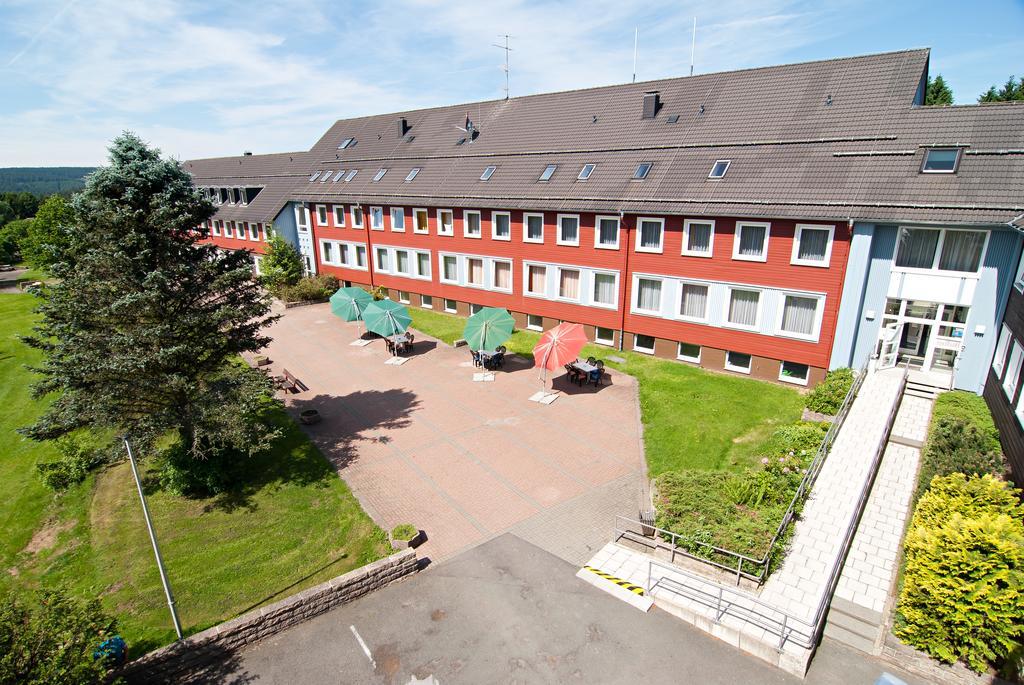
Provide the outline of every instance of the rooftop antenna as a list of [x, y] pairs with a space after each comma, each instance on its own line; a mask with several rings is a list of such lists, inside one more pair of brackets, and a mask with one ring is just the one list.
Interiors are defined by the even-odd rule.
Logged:
[[632, 82], [635, 83], [636, 79], [637, 54], [638, 42], [638, 26], [635, 27], [634, 44], [633, 67], [633, 73]]
[[694, 66], [695, 44], [695, 38], [697, 23], [697, 19], [695, 16], [693, 20], [693, 25], [691, 47], [691, 55], [690, 76], [694, 75]]
[[509, 99], [510, 95], [509, 80], [509, 52], [513, 50], [509, 46], [509, 38], [511, 37], [507, 34], [502, 34], [504, 38], [504, 45], [498, 44], [493, 44], [491, 45], [505, 51], [505, 56], [504, 70], [505, 76], [505, 100]]

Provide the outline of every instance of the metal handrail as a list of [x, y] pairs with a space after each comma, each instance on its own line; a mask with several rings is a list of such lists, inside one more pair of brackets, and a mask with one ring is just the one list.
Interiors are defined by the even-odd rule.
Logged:
[[[737, 603], [726, 601], [726, 596], [741, 598], [760, 607], [764, 607], [781, 616], [781, 620], [771, 618], [764, 614], [758, 614], [760, 627], [779, 638], [777, 649], [781, 651], [787, 640], [807, 649], [813, 648], [820, 639], [825, 623], [825, 616], [841, 574], [844, 563], [872, 489], [896, 419], [908, 378], [909, 368], [904, 367], [897, 399], [889, 413], [883, 435], [872, 458], [868, 474], [843, 537], [839, 552], [830, 570], [828, 579], [812, 619], [807, 621], [745, 592], [721, 584], [678, 567], [655, 559], [648, 559], [648, 581], [645, 591], [652, 596], [655, 588], [660, 587], [705, 602], [709, 596], [715, 597], [715, 624], [719, 622]], [[669, 570], [675, 575], [694, 580], [718, 590], [716, 594], [711, 595], [697, 588], [690, 588], [671, 578], [662, 577], [652, 584], [652, 570], [655, 565]], [[803, 632], [794, 631], [794, 625], [804, 626], [807, 630]], [[676, 586], [690, 593], [679, 592], [670, 586]]]
[[[649, 524], [622, 516], [616, 516], [615, 532], [621, 534], [633, 531], [621, 531], [618, 526], [618, 520], [622, 519], [641, 526], [645, 529], [653, 529], [670, 534], [673, 558], [676, 553], [736, 574], [737, 584], [744, 578], [760, 583], [766, 579], [773, 554], [777, 545], [795, 516], [796, 509], [815, 481], [835, 439], [838, 434], [867, 375], [867, 363], [865, 362], [856, 375], [852, 384], [812, 460], [798, 486], [764, 554], [759, 560], [743, 554], [694, 539], [693, 537], [664, 530]], [[703, 548], [736, 560], [735, 568], [731, 565], [727, 566], [708, 558], [694, 555], [676, 545], [678, 539], [686, 540], [689, 545], [698, 545]], [[759, 573], [753, 574], [742, 570], [744, 561], [760, 569]]]

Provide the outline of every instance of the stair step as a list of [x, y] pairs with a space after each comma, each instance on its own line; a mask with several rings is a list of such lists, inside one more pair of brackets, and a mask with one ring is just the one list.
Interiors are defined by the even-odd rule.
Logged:
[[874, 654], [875, 648], [875, 641], [836, 625], [831, 620], [826, 624], [824, 635], [833, 639], [845, 645], [863, 652], [867, 654]]
[[828, 619], [828, 624], [840, 628], [874, 643], [880, 633], [880, 626], [876, 624], [865, 622], [855, 617], [840, 612], [836, 612], [834, 609], [829, 612]]
[[883, 614], [879, 612], [867, 608], [843, 598], [835, 596], [830, 605], [830, 612], [839, 612], [856, 618], [864, 622], [877, 626], [881, 625], [883, 618]]

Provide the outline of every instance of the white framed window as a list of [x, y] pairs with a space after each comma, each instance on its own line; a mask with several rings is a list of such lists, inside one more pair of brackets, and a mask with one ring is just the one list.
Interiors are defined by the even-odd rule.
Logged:
[[964, 273], [978, 273], [988, 237], [988, 231], [949, 229], [927, 229], [902, 227], [900, 231], [895, 262], [895, 267], [903, 269], [913, 269], [935, 271], [948, 271]]
[[392, 207], [390, 210], [391, 228], [392, 232], [405, 232], [405, 215], [404, 208], [398, 207]]
[[376, 266], [377, 270], [383, 273], [390, 273], [389, 252], [387, 248], [382, 248], [378, 247], [376, 250]]
[[432, 296], [428, 295], [421, 295], [421, 307], [428, 309], [433, 309], [433, 301]]
[[511, 260], [494, 260], [492, 263], [492, 289], [499, 291], [508, 292], [512, 292], [512, 264]]
[[589, 179], [593, 172], [596, 167], [596, 165], [592, 163], [586, 163], [581, 169], [578, 175], [578, 181], [585, 181]]
[[949, 174], [956, 173], [961, 155], [961, 148], [956, 147], [952, 148], [926, 148], [921, 169], [921, 173], [945, 173]]
[[1018, 292], [1024, 293], [1024, 252], [1022, 252], [1015, 278], [1014, 285]]
[[694, 283], [680, 283], [677, 291], [679, 295], [678, 312], [679, 318], [690, 321], [703, 322], [707, 320], [708, 316], [709, 288], [708, 284]]
[[380, 168], [376, 173], [372, 179], [372, 182], [379, 182], [384, 176], [388, 170], [387, 168]]
[[488, 181], [496, 170], [496, 166], [492, 165], [488, 165], [484, 170], [479, 178], [480, 181]]
[[454, 214], [452, 210], [442, 209], [437, 209], [437, 235], [450, 236], [454, 235]]
[[365, 257], [365, 246], [357, 243], [353, 243], [329, 240], [321, 240], [321, 260], [324, 264], [362, 270], [366, 270]]
[[595, 327], [595, 331], [594, 342], [598, 344], [610, 346], [614, 345], [615, 333], [614, 329], [602, 327]]
[[494, 211], [491, 218], [492, 230], [492, 240], [510, 241], [511, 237], [511, 216], [509, 212], [502, 212]]
[[830, 262], [834, 231], [834, 226], [824, 225], [811, 225], [799, 224], [796, 226], [791, 258], [791, 264], [798, 265], [821, 267], [828, 267]]
[[597, 272], [593, 272], [592, 277], [593, 290], [591, 300], [592, 304], [596, 306], [601, 306], [611, 308], [617, 308], [618, 282], [618, 275], [615, 273]]
[[336, 260], [335, 251], [336, 249], [334, 243], [327, 241], [321, 241], [321, 261], [326, 264], [336, 264], [340, 260]]
[[526, 264], [526, 281], [524, 289], [526, 294], [542, 297], [546, 295], [546, 289], [547, 267], [543, 265], [531, 264]]
[[236, 222], [236, 234], [238, 239], [245, 240], [247, 236], [246, 226], [245, 222], [238, 221], [240, 222]]
[[413, 214], [413, 232], [419, 234], [429, 234], [428, 213], [427, 209], [421, 208], [416, 208], [412, 210]]
[[415, 167], [410, 170], [405, 179], [406, 183], [413, 181], [419, 173], [420, 169], [419, 167]]
[[356, 175], [357, 175], [358, 171], [357, 169], [351, 169], [346, 175], [343, 182], [347, 183], [351, 182]]
[[656, 218], [639, 218], [637, 222], [636, 243], [636, 252], [660, 253], [663, 251], [664, 227], [664, 219]]
[[322, 171], [318, 170], [311, 175], [308, 181], [308, 182], [312, 183], [313, 182], [320, 176], [321, 172]]
[[428, 280], [431, 278], [431, 256], [429, 252], [415, 252], [416, 266], [416, 275], [421, 278]]
[[634, 311], [641, 313], [654, 314], [660, 314], [661, 308], [661, 301], [663, 281], [658, 279], [637, 276], [635, 279], [635, 292]]
[[653, 165], [653, 162], [641, 162], [635, 169], [632, 180], [644, 180], [648, 175]]
[[557, 168], [557, 164], [548, 164], [543, 171], [538, 180], [542, 182], [546, 182], [550, 180]]
[[714, 231], [715, 221], [709, 220], [686, 219], [684, 223], [682, 246], [682, 255], [711, 258], [713, 255]]
[[544, 215], [537, 213], [525, 213], [523, 219], [524, 228], [523, 233], [523, 241], [529, 243], [544, 243]]
[[1020, 375], [1022, 360], [1024, 357], [1024, 348], [1015, 340], [1013, 340], [1008, 362], [1006, 366], [1006, 373], [1004, 377], [1002, 385], [1003, 389], [1011, 403], [1013, 402], [1018, 385]]
[[440, 280], [446, 283], [455, 284], [459, 284], [458, 269], [458, 258], [454, 255], [442, 255], [441, 260], [442, 270]]
[[760, 312], [761, 290], [752, 290], [736, 287], [730, 287], [727, 305], [726, 320], [728, 326], [750, 330], [756, 330], [760, 319]]
[[647, 354], [653, 354], [655, 350], [655, 339], [653, 336], [641, 334], [634, 334], [634, 344], [633, 349], [635, 351]]
[[760, 222], [736, 222], [733, 249], [733, 259], [738, 260], [763, 262], [767, 261], [768, 245], [770, 234], [770, 223]]
[[480, 287], [484, 287], [485, 283], [485, 276], [484, 259], [471, 257], [466, 259], [466, 284], [469, 286]]
[[334, 225], [337, 227], [345, 227], [345, 211], [343, 205], [336, 205], [333, 207], [334, 221]]
[[300, 231], [307, 231], [309, 227], [309, 214], [307, 208], [303, 205], [299, 205], [295, 207], [296, 221], [297, 226]]
[[324, 226], [328, 225], [328, 216], [327, 205], [315, 205], [318, 226]]
[[471, 238], [481, 238], [481, 212], [473, 210], [463, 210], [463, 223], [464, 237]]
[[708, 176], [709, 179], [720, 179], [724, 177], [731, 163], [731, 160], [716, 160]]
[[412, 275], [412, 263], [408, 250], [398, 249], [395, 252], [395, 258], [394, 260], [396, 273], [404, 276], [408, 276]]
[[479, 313], [483, 309], [483, 305], [471, 303], [469, 307], [471, 315]]
[[211, 229], [212, 235], [220, 237], [221, 233], [220, 225], [222, 220], [213, 220]]
[[345, 173], [345, 169], [341, 169], [335, 173], [332, 179], [332, 183], [336, 183], [343, 177]]
[[619, 217], [615, 216], [597, 216], [595, 228], [595, 248], [600, 249], [610, 249], [617, 250], [619, 246], [619, 234], [620, 224]]
[[543, 331], [543, 317], [539, 315], [531, 314], [527, 314], [527, 329], [537, 331]]
[[701, 346], [691, 343], [679, 342], [677, 348], [677, 359], [688, 362], [699, 364], [701, 359]]
[[370, 207], [370, 217], [371, 221], [370, 226], [371, 230], [384, 230], [383, 208], [378, 206], [376, 207]]
[[361, 207], [362, 206], [354, 205], [350, 207], [350, 211], [352, 223], [352, 227], [360, 229], [363, 228], [363, 211]]
[[444, 311], [450, 313], [457, 313], [457, 301], [453, 299], [444, 298]]
[[257, 241], [259, 240], [259, 229], [257, 223], [248, 223], [249, 234], [250, 240]]
[[786, 361], [782, 361], [780, 368], [780, 374], [778, 379], [783, 382], [791, 383], [799, 385], [807, 385], [809, 374], [809, 365]]
[[366, 249], [367, 251], [366, 245], [353, 245], [355, 252], [355, 262], [352, 267], [364, 270], [367, 268]]
[[779, 335], [809, 340], [817, 339], [822, 309], [822, 297], [799, 294], [784, 294], [777, 330]]
[[1007, 350], [1009, 346], [1011, 336], [1009, 328], [1003, 323], [995, 350], [992, 362], [992, 367], [997, 377], [1001, 379], [1005, 365]]
[[409, 304], [411, 301], [410, 294], [408, 291], [398, 290], [398, 296], [399, 302], [403, 304]]
[[580, 291], [581, 271], [577, 269], [558, 267], [558, 295], [559, 299], [578, 302], [581, 295]]
[[567, 246], [579, 246], [579, 215], [558, 215], [557, 219], [558, 223], [557, 244]]
[[745, 374], [749, 374], [751, 370], [752, 356], [749, 354], [730, 351], [727, 351], [724, 367], [727, 370]]

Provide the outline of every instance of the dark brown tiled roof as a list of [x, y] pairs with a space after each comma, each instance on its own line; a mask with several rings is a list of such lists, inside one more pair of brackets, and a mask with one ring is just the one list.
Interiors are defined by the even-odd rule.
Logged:
[[[288, 192], [290, 199], [410, 205], [435, 205], [790, 218], [975, 223], [1006, 223], [1024, 211], [1024, 104], [937, 108], [912, 106], [927, 67], [928, 50], [898, 52], [572, 91], [343, 120], [336, 122], [304, 158], [284, 164], [297, 179]], [[924, 144], [968, 144], [957, 174], [920, 174]], [[359, 169], [352, 183], [307, 183], [309, 172], [322, 169]], [[657, 90], [662, 106], [654, 119], [641, 119], [643, 94]], [[473, 142], [457, 145], [467, 114], [481, 133]], [[721, 181], [707, 178], [715, 159], [731, 159], [729, 171]], [[633, 170], [641, 160], [655, 163], [646, 181], [631, 181]], [[551, 162], [560, 166], [548, 183], [537, 182], [542, 169]], [[584, 163], [598, 165], [588, 181], [576, 180]], [[485, 166], [499, 167], [488, 182], [478, 180]], [[370, 181], [378, 168], [390, 169], [380, 183]], [[404, 180], [412, 166], [422, 168], [412, 183]], [[339, 151], [339, 142], [351, 136], [356, 145]], [[410, 124], [406, 136], [399, 135], [400, 117]], [[231, 162], [205, 161], [226, 172]]]
[[241, 186], [262, 188], [255, 199], [247, 205], [221, 205], [215, 217], [222, 219], [264, 222], [272, 221], [281, 208], [299, 188], [304, 189], [308, 178], [309, 152], [284, 153], [201, 159], [183, 162], [182, 167], [192, 175], [196, 186]]

